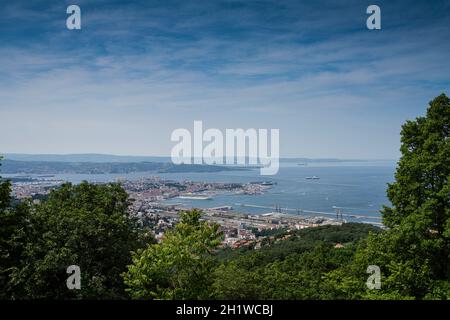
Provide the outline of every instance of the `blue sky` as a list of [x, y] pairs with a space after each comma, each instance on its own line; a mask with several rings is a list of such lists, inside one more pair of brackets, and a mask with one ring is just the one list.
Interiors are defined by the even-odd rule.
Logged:
[[[430, 99], [443, 92], [450, 94], [450, 1], [186, 1], [20, 1], [0, 1], [0, 153], [101, 153], [139, 155], [169, 155], [171, 150], [170, 133], [177, 128], [192, 129], [194, 120], [203, 120], [204, 128], [279, 128], [281, 156], [390, 159], [398, 157], [400, 125], [405, 121], [423, 115]], [[79, 4], [82, 14], [82, 31], [66, 30], [66, 9], [69, 4]], [[366, 7], [375, 3], [381, 7], [382, 30], [372, 31], [366, 29]]]

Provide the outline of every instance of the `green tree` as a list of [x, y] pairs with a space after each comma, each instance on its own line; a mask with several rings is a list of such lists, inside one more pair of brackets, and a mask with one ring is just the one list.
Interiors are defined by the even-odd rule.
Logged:
[[212, 285], [212, 294], [215, 299], [225, 300], [236, 299], [262, 299], [263, 289], [261, 285], [263, 278], [259, 268], [248, 269], [243, 266], [237, 261], [234, 260], [230, 262], [221, 264], [215, 269], [213, 274], [214, 282]]
[[[22, 295], [16, 298], [34, 298], [69, 299], [73, 298], [94, 299], [105, 298], [116, 299], [125, 297], [124, 285], [120, 276], [131, 261], [131, 251], [144, 247], [145, 238], [135, 220], [128, 215], [128, 195], [118, 184], [97, 185], [84, 182], [77, 186], [67, 183], [57, 190], [52, 191], [47, 200], [32, 207], [29, 222], [30, 227], [28, 231], [25, 252], [19, 267], [13, 272], [11, 282]], [[81, 270], [81, 290], [67, 290], [66, 280], [69, 276], [66, 271], [69, 265], [78, 265]]]
[[[11, 199], [10, 195], [11, 191], [11, 186], [9, 181], [5, 181], [0, 175], [0, 211], [3, 211], [7, 209], [10, 205]], [[2, 158], [0, 155], [0, 167]]]
[[0, 289], [0, 299], [7, 299], [13, 297], [17, 292], [17, 288], [11, 284], [11, 279], [12, 275], [19, 265], [23, 255], [25, 243], [28, 217], [29, 212], [25, 203], [17, 206], [13, 206], [11, 200], [11, 185], [9, 181], [3, 180], [0, 176]]
[[[12, 234], [14, 231], [14, 223], [11, 219], [11, 214], [9, 209], [11, 201], [10, 193], [11, 191], [11, 187], [9, 181], [4, 181], [0, 175], [0, 287], [3, 288], [0, 292], [0, 298], [4, 298], [6, 294], [10, 271], [13, 264], [14, 259], [11, 251], [12, 247], [11, 239], [13, 238]], [[2, 157], [0, 157], [1, 162]]]
[[[378, 231], [378, 228], [364, 224], [347, 223], [341, 226], [325, 226], [301, 230], [282, 234], [279, 241], [258, 250], [248, 250], [227, 256], [220, 255], [220, 264], [214, 271], [213, 297], [219, 299], [328, 299], [333, 298], [328, 291], [328, 287], [324, 285], [323, 276], [330, 271], [349, 264], [353, 258], [355, 249], [354, 243], [367, 236], [369, 231]], [[336, 243], [345, 243], [344, 248], [335, 248]], [[281, 240], [286, 234], [290, 235], [289, 239]]]
[[221, 235], [216, 224], [210, 225], [205, 221], [200, 220], [201, 212], [197, 210], [192, 210], [181, 214], [180, 221], [173, 230], [167, 231], [161, 243], [151, 245], [144, 250], [138, 251], [133, 257], [133, 263], [128, 267], [128, 271], [124, 275], [125, 284], [129, 287], [128, 291], [133, 298], [144, 299], [204, 299], [209, 297], [210, 287], [212, 283], [212, 272], [215, 265], [212, 255], [213, 251], [220, 243]]
[[[408, 121], [403, 125], [401, 135], [401, 156], [395, 177], [396, 181], [388, 186], [387, 193], [393, 207], [385, 207], [382, 213], [384, 223], [389, 229], [384, 232], [370, 235], [363, 243], [356, 254], [353, 265], [349, 266], [350, 272], [339, 270], [328, 275], [329, 283], [338, 297], [355, 297], [396, 299], [401, 298], [433, 299], [450, 298], [450, 271], [449, 267], [450, 223], [450, 144], [448, 139], [450, 119], [450, 99], [444, 93], [431, 101], [425, 117], [419, 117], [414, 121]], [[382, 278], [382, 289], [369, 291], [363, 286], [368, 275], [364, 272], [368, 265], [377, 265], [381, 268]], [[347, 291], [351, 296], [346, 296]]]

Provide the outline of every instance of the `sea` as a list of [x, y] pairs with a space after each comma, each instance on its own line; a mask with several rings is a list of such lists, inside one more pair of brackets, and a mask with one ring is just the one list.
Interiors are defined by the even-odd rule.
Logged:
[[[298, 163], [282, 162], [278, 173], [273, 176], [261, 176], [258, 168], [245, 171], [228, 171], [209, 173], [171, 173], [137, 172], [125, 174], [56, 174], [52, 178], [77, 183], [86, 180], [90, 182], [113, 182], [121, 179], [134, 180], [155, 176], [165, 179], [180, 181], [184, 180], [212, 182], [235, 182], [242, 183], [267, 181], [274, 184], [263, 194], [254, 195], [232, 194], [216, 195], [208, 200], [187, 199], [173, 198], [164, 203], [179, 204], [187, 207], [204, 208], [231, 206], [236, 211], [251, 214], [262, 214], [272, 212], [277, 210], [286, 213], [310, 216], [316, 215], [334, 218], [338, 210], [347, 221], [374, 222], [381, 222], [380, 210], [385, 206], [391, 205], [386, 194], [387, 184], [394, 181], [396, 161], [392, 160], [381, 161], [342, 161]], [[319, 179], [306, 179], [313, 176]]]

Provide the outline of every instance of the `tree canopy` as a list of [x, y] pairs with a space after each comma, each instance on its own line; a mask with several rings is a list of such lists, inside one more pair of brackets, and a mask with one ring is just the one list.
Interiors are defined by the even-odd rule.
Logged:
[[214, 265], [212, 254], [220, 243], [221, 235], [216, 224], [210, 225], [205, 221], [200, 220], [201, 212], [195, 209], [181, 214], [180, 220], [174, 229], [166, 233], [161, 243], [149, 245], [145, 250], [138, 251], [133, 257], [133, 261], [124, 277], [125, 282], [128, 286], [128, 291], [133, 298], [162, 299], [207, 299], [209, 294], [208, 289], [212, 282], [212, 272]]
[[[51, 192], [48, 199], [38, 204], [29, 204], [21, 210], [24, 219], [6, 224], [19, 230], [25, 230], [20, 242], [22, 250], [21, 254], [14, 262], [14, 267], [9, 274], [8, 287], [14, 288], [10, 297], [19, 298], [51, 298], [58, 299], [73, 298], [96, 299], [100, 298], [111, 299], [126, 298], [120, 275], [131, 261], [131, 252], [144, 246], [146, 240], [144, 230], [140, 229], [136, 221], [128, 216], [128, 196], [120, 186], [115, 184], [95, 185], [84, 182], [78, 185], [66, 184]], [[66, 286], [67, 268], [71, 265], [78, 265], [81, 270], [81, 290], [68, 290]], [[7, 233], [1, 232], [2, 240], [11, 241], [16, 238]]]
[[[338, 293], [351, 292], [351, 294], [342, 296], [350, 298], [354, 296], [372, 298], [404, 298], [429, 299], [450, 298], [449, 242], [450, 238], [450, 144], [448, 140], [450, 119], [450, 99], [443, 93], [430, 102], [426, 115], [413, 121], [408, 121], [403, 125], [401, 133], [401, 158], [398, 164], [394, 182], [386, 190], [393, 207], [385, 207], [382, 213], [384, 223], [389, 229], [382, 233], [370, 235], [361, 245], [355, 256], [354, 262], [348, 269], [352, 274], [340, 270], [330, 275], [330, 279], [337, 280], [334, 287]], [[382, 290], [369, 291], [360, 285], [359, 290], [352, 290], [347, 286], [355, 282], [361, 284], [363, 279], [368, 277], [365, 271], [368, 265], [379, 265], [382, 273]]]

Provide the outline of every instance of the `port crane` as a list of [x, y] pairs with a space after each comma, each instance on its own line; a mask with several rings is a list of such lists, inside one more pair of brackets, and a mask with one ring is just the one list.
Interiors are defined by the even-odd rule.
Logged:
[[[382, 218], [378, 216], [374, 216], [362, 214], [355, 214], [343, 213], [343, 209], [350, 209], [345, 207], [339, 207], [335, 206], [331, 207], [336, 211], [334, 212], [328, 212], [307, 210], [296, 208], [283, 208], [277, 204], [273, 206], [265, 206], [261, 205], [251, 204], [236, 203], [235, 205], [245, 207], [261, 208], [266, 209], [271, 209], [278, 213], [282, 213], [282, 211], [292, 211], [299, 212], [307, 214], [320, 215], [331, 216], [342, 219], [346, 217], [351, 218], [355, 218], [359, 219], [361, 218], [373, 220], [377, 221], [381, 221]], [[357, 209], [358, 208], [351, 208], [354, 210], [361, 210], [375, 212], [379, 212], [379, 210], [370, 210], [361, 208]]]

